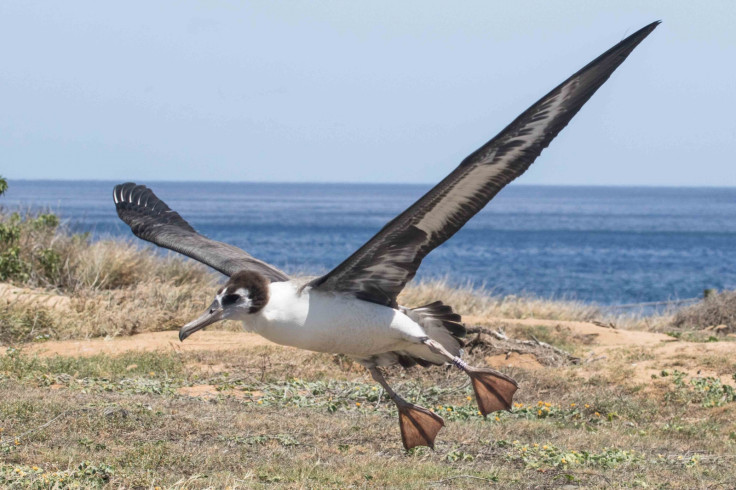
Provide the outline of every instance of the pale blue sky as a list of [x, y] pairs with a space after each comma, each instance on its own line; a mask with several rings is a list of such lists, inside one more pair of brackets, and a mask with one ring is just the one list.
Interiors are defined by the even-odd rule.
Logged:
[[436, 182], [544, 93], [631, 32], [656, 19], [664, 22], [627, 60], [519, 181], [528, 184], [651, 185], [736, 185], [736, 5], [733, 1], [499, 2], [374, 1], [150, 2], [39, 2], [4, 0], [0, 4], [0, 173], [12, 179], [213, 180], [217, 181]]

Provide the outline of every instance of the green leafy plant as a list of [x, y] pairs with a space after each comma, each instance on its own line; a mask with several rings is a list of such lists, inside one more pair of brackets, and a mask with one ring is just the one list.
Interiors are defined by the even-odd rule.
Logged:
[[23, 216], [16, 212], [6, 216], [0, 215], [0, 280], [7, 281], [27, 282], [33, 278], [36, 282], [44, 284], [55, 284], [58, 280], [59, 273], [62, 260], [60, 252], [54, 249], [54, 238], [60, 223], [59, 219], [56, 215], [46, 213]]
[[625, 450], [614, 448], [604, 448], [601, 452], [596, 452], [583, 450], [579, 451], [566, 449], [550, 444], [523, 444], [516, 440], [512, 444], [512, 451], [506, 456], [510, 459], [520, 459], [527, 468], [537, 468], [552, 467], [565, 468], [573, 466], [582, 466], [602, 468], [612, 468], [625, 463], [641, 462], [644, 458], [643, 454], [633, 450]]
[[[676, 370], [672, 372], [662, 371], [660, 375], [663, 377], [672, 376], [675, 390], [665, 395], [666, 401], [672, 401], [683, 404], [690, 403], [697, 403], [704, 407], [715, 407], [722, 406], [728, 403], [736, 402], [736, 389], [729, 385], [723, 383], [720, 379], [713, 377], [695, 377], [686, 382], [686, 373]], [[736, 373], [733, 378], [736, 379]]]

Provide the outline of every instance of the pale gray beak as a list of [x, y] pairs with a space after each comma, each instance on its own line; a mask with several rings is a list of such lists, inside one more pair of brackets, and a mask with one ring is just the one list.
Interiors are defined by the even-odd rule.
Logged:
[[224, 313], [223, 309], [216, 300], [210, 306], [206, 312], [196, 319], [181, 328], [179, 334], [179, 339], [182, 341], [195, 332], [207, 326], [223, 319]]

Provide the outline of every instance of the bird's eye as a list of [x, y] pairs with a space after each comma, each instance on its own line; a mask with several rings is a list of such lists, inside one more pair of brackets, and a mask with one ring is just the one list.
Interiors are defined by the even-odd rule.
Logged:
[[226, 295], [222, 298], [221, 303], [223, 307], [231, 305], [236, 303], [240, 298], [240, 296], [236, 294], [230, 294]]

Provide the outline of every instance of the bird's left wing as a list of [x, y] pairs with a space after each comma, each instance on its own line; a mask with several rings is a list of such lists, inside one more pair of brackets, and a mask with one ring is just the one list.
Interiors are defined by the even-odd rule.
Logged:
[[568, 123], [584, 104], [643, 39], [655, 29], [659, 22], [654, 22], [634, 33], [594, 60], [554, 89], [523, 113], [494, 138], [469, 156], [448, 176], [404, 212], [390, 222], [364, 245], [335, 269], [310, 283], [313, 288], [351, 293], [362, 299], [396, 308], [396, 298], [407, 282], [413, 278], [423, 258], [432, 250], [454, 235], [466, 222], [486, 205], [504, 186], [523, 173]]
[[229, 276], [241, 270], [253, 270], [259, 272], [272, 282], [288, 281], [290, 277], [273, 266], [254, 257], [237, 247], [210, 239], [198, 233], [175, 211], [171, 210], [167, 204], [161, 200], [146, 186], [133, 183], [116, 185], [112, 193], [118, 215], [131, 229], [134, 234], [142, 239], [175, 251], [201, 262]]

